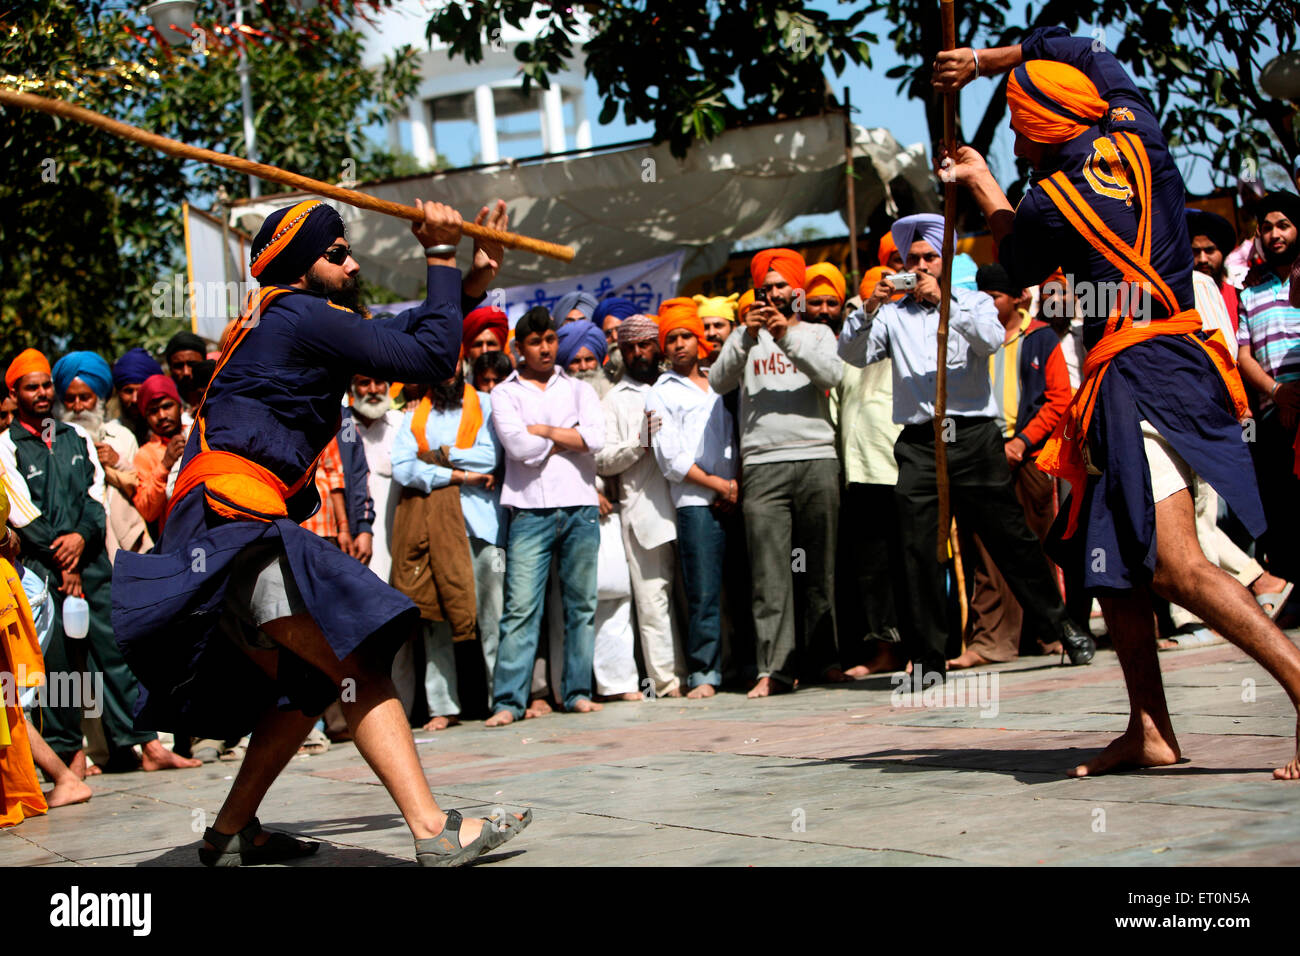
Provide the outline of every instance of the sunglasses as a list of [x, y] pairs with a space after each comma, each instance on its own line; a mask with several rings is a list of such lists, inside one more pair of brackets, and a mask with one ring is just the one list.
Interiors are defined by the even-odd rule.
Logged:
[[349, 247], [343, 246], [332, 246], [321, 255], [326, 261], [334, 265], [342, 265], [351, 255], [351, 251]]

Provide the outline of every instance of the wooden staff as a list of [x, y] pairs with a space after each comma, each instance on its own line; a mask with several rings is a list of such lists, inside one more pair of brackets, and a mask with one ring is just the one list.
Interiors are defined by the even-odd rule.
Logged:
[[[957, 192], [955, 180], [944, 179], [944, 235], [942, 245], [942, 267], [940, 285], [939, 323], [937, 337], [936, 393], [934, 411], [936, 481], [938, 498], [937, 557], [941, 565], [949, 559], [949, 534], [951, 511], [945, 435], [947, 359]], [[945, 93], [944, 98], [944, 148], [955, 163], [955, 93]], [[941, 0], [942, 42], [944, 51], [956, 49], [954, 0]]]
[[[423, 221], [423, 214], [414, 206], [406, 206], [287, 171], [277, 167], [185, 144], [141, 129], [67, 102], [9, 90], [0, 89], [0, 104], [38, 110], [57, 116], [90, 124], [122, 138], [138, 143], [179, 159], [200, 161], [343, 202], [356, 207], [416, 222]], [[462, 224], [462, 232], [471, 237], [496, 241], [508, 248], [528, 251], [565, 262], [571, 262], [576, 254], [572, 247], [490, 228], [467, 221]]]

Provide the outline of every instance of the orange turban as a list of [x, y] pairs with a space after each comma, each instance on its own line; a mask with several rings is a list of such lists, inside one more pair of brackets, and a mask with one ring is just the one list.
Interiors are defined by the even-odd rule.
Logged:
[[51, 367], [46, 357], [39, 351], [33, 348], [28, 348], [19, 354], [10, 364], [5, 375], [5, 383], [11, 393], [18, 381], [28, 374], [42, 372], [49, 376], [51, 372]]
[[1007, 83], [1007, 96], [1012, 128], [1032, 141], [1044, 144], [1057, 144], [1067, 142], [1093, 126], [1105, 113], [1108, 103], [1099, 96], [1096, 86], [1083, 72], [1065, 64], [1048, 60], [1031, 60], [1013, 70]]
[[706, 340], [704, 328], [699, 316], [697, 303], [690, 297], [679, 297], [663, 301], [658, 311], [659, 342], [662, 351], [666, 348], [665, 344], [668, 332], [675, 329], [687, 329], [697, 338], [700, 358], [707, 357], [712, 349], [712, 343]]
[[755, 289], [749, 289], [742, 294], [736, 304], [738, 320], [743, 320], [749, 309], [753, 307], [755, 300]]
[[817, 295], [833, 294], [837, 298], [841, 305], [845, 302], [847, 289], [847, 281], [839, 269], [830, 263], [823, 262], [809, 266], [806, 271], [805, 284], [806, 295], [810, 297]]
[[880, 266], [887, 266], [890, 258], [898, 249], [891, 232], [886, 232], [879, 245], [878, 256], [878, 261]]
[[782, 248], [762, 250], [751, 259], [751, 274], [755, 288], [761, 288], [769, 271], [776, 270], [793, 288], [804, 288], [806, 265], [801, 255], [793, 250]]
[[[876, 286], [883, 277], [893, 274], [894, 270], [888, 268], [884, 266], [878, 266], [870, 269], [865, 273], [859, 287], [859, 295], [864, 301], [870, 297]], [[892, 296], [890, 300], [902, 297], [905, 293], [898, 292]]]

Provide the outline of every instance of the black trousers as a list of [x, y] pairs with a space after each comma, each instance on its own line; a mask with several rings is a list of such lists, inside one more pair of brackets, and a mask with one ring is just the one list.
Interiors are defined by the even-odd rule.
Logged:
[[1269, 572], [1290, 581], [1295, 581], [1300, 573], [1300, 480], [1294, 474], [1296, 428], [1285, 428], [1275, 408], [1258, 417], [1256, 439], [1251, 445], [1259, 491], [1267, 522], [1267, 529], [1259, 540], [1259, 548], [1263, 553]]
[[[1068, 616], [1039, 541], [1027, 525], [1022, 507], [1016, 497], [1003, 450], [1004, 440], [997, 425], [989, 419], [954, 419], [955, 428], [947, 448], [951, 506], [960, 527], [978, 535], [1020, 604], [1031, 629], [1053, 638], [1063, 633]], [[945, 572], [936, 555], [938, 504], [932, 422], [905, 427], [895, 444], [895, 455], [900, 471], [895, 491], [901, 534], [908, 609], [900, 618], [904, 647], [914, 664], [929, 672], [944, 673], [949, 630]]]
[[837, 620], [841, 662], [845, 668], [867, 663], [874, 650], [870, 643], [876, 640], [899, 641], [898, 608], [906, 605], [906, 595], [902, 587], [902, 557], [893, 485], [848, 483], [842, 491], [836, 577]]

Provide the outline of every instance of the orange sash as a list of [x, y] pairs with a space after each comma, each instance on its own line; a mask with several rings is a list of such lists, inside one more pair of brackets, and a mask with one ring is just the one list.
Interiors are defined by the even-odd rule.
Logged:
[[[477, 434], [483, 423], [482, 408], [475, 389], [467, 383], [464, 388], [461, 416], [456, 436], [455, 447], [465, 449], [472, 447], [475, 443]], [[427, 394], [420, 401], [412, 417], [411, 430], [417, 444], [418, 454], [425, 454], [429, 449], [426, 433], [427, 421], [432, 409], [432, 401]]]
[[229, 324], [223, 335], [221, 355], [195, 414], [200, 440], [200, 451], [182, 469], [160, 525], [164, 524], [175, 504], [198, 485], [205, 485], [207, 501], [216, 513], [227, 518], [266, 521], [287, 516], [287, 501], [312, 479], [323, 449], [305, 472], [292, 486], [287, 485], [265, 467], [236, 453], [211, 449], [206, 442], [204, 407], [211, 384], [267, 308], [276, 298], [291, 291], [283, 288], [260, 288], [252, 297], [243, 315]]
[[1112, 359], [1126, 348], [1162, 335], [1187, 335], [1205, 350], [1226, 385], [1238, 420], [1250, 413], [1246, 396], [1229, 344], [1217, 329], [1207, 342], [1195, 334], [1202, 330], [1202, 320], [1195, 308], [1178, 312], [1176, 297], [1151, 265], [1151, 177], [1149, 159], [1140, 138], [1127, 132], [1097, 139], [1093, 160], [1104, 162], [1106, 169], [1096, 162], [1088, 179], [1098, 178], [1111, 196], [1140, 204], [1136, 248], [1115, 234], [1061, 170], [1039, 183], [1048, 197], [1084, 238], [1121, 272], [1131, 289], [1144, 288], [1171, 316], [1137, 325], [1133, 323], [1133, 297], [1116, 302], [1101, 340], [1090, 350], [1082, 370], [1082, 381], [1063, 417], [1035, 459], [1040, 470], [1071, 482], [1071, 507], [1064, 538], [1075, 534], [1089, 468], [1087, 435], [1103, 377]]

